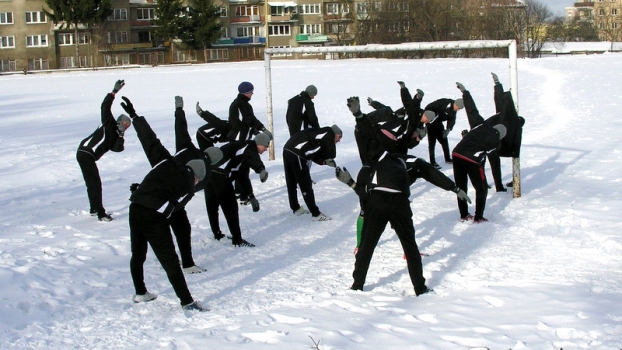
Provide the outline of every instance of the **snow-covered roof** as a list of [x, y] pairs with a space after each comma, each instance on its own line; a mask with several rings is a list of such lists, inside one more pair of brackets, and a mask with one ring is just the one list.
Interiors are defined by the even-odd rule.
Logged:
[[545, 44], [542, 49], [542, 51], [561, 54], [562, 53], [582, 52], [586, 52], [621, 51], [622, 49], [622, 42], [614, 42], [612, 47], [612, 42], [551, 42]]

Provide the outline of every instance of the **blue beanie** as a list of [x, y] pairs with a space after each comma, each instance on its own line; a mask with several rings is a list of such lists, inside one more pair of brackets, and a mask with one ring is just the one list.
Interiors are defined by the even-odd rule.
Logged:
[[254, 86], [250, 82], [246, 82], [246, 81], [239, 84], [238, 89], [239, 93], [244, 94], [251, 92], [254, 90]]

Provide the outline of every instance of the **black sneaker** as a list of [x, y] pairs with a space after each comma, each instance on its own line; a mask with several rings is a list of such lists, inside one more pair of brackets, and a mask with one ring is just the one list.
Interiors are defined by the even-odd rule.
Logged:
[[216, 233], [214, 233], [214, 238], [219, 241], [226, 236], [220, 231]]
[[451, 159], [449, 159], [444, 161], [446, 162], [444, 163], [449, 164], [453, 164], [453, 160]]
[[89, 212], [91, 216], [95, 216], [97, 215], [97, 211], [93, 209], [90, 209], [90, 212]]
[[433, 289], [431, 289], [426, 286], [425, 288], [420, 291], [415, 291], [416, 295], [419, 296], [423, 294], [427, 294], [428, 293], [433, 292]]
[[234, 246], [239, 247], [255, 247], [255, 245], [243, 239], [239, 242], [235, 243], [233, 243]]
[[507, 187], [513, 187], [513, 181], [511, 181], [507, 183], [506, 186]]
[[483, 223], [488, 222], [488, 219], [487, 219], [483, 217], [482, 218], [476, 219], [474, 219], [474, 223]]
[[435, 169], [440, 170], [442, 167], [437, 163], [433, 163], [431, 164]]
[[363, 287], [362, 286], [353, 285], [349, 288], [352, 290], [361, 291], [363, 291]]
[[108, 222], [112, 221], [113, 219], [109, 214], [105, 214], [97, 217], [99, 221]]

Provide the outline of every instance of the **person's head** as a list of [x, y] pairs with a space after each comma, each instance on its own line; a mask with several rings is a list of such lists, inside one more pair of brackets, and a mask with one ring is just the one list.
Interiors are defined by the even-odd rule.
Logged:
[[203, 151], [208, 156], [210, 160], [210, 164], [213, 165], [217, 163], [223, 158], [223, 154], [220, 148], [216, 147], [209, 147]]
[[117, 123], [119, 123], [123, 124], [125, 130], [129, 129], [131, 125], [131, 120], [127, 115], [123, 114], [121, 114], [117, 119]]
[[192, 171], [195, 178], [194, 184], [196, 185], [196, 184], [204, 179], [206, 174], [206, 168], [205, 163], [203, 160], [197, 159], [193, 159], [186, 163], [186, 166], [190, 168]]
[[269, 147], [270, 143], [270, 138], [267, 134], [263, 133], [259, 133], [254, 139], [255, 142], [257, 146], [257, 150], [259, 154], [263, 154]]
[[506, 127], [502, 124], [498, 124], [493, 126], [493, 128], [497, 131], [500, 140], [504, 138], [506, 135], [507, 131]]
[[464, 102], [462, 98], [457, 98], [459, 99], [454, 100], [453, 107], [454, 111], [456, 111], [456, 112], [463, 108], [464, 108]]
[[250, 99], [251, 98], [253, 93], [254, 93], [254, 87], [252, 83], [245, 81], [241, 83], [240, 83], [238, 87], [238, 92], [246, 96]]
[[341, 139], [343, 134], [342, 130], [335, 124], [331, 126], [331, 128], [335, 134], [335, 144], [339, 142], [340, 142]]
[[432, 112], [434, 111], [427, 110], [422, 114], [421, 121], [423, 124], [432, 123], [437, 117], [436, 113]]
[[305, 91], [309, 96], [312, 99], [316, 96], [318, 92], [317, 88], [313, 85], [310, 85], [306, 87]]

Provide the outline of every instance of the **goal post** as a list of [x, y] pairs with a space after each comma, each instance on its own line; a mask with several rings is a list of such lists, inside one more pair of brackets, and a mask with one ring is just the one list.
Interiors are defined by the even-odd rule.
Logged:
[[[469, 41], [458, 41], [426, 42], [395, 44], [387, 45], [376, 44], [345, 46], [301, 47], [289, 48], [265, 48], [264, 53], [265, 70], [268, 129], [274, 134], [273, 121], [272, 87], [271, 70], [271, 58], [273, 54], [292, 54], [296, 53], [307, 54], [348, 53], [395, 52], [423, 51], [436, 50], [456, 50], [496, 48], [507, 48], [509, 64], [511, 93], [514, 101], [517, 112], [518, 112], [518, 85], [517, 62], [517, 45], [515, 40], [473, 40]], [[521, 196], [520, 182], [520, 158], [513, 158], [512, 166], [513, 172], [513, 197], [517, 198]], [[275, 147], [270, 147], [269, 152], [270, 161], [275, 159]], [[272, 144], [274, 146], [274, 140]]]

